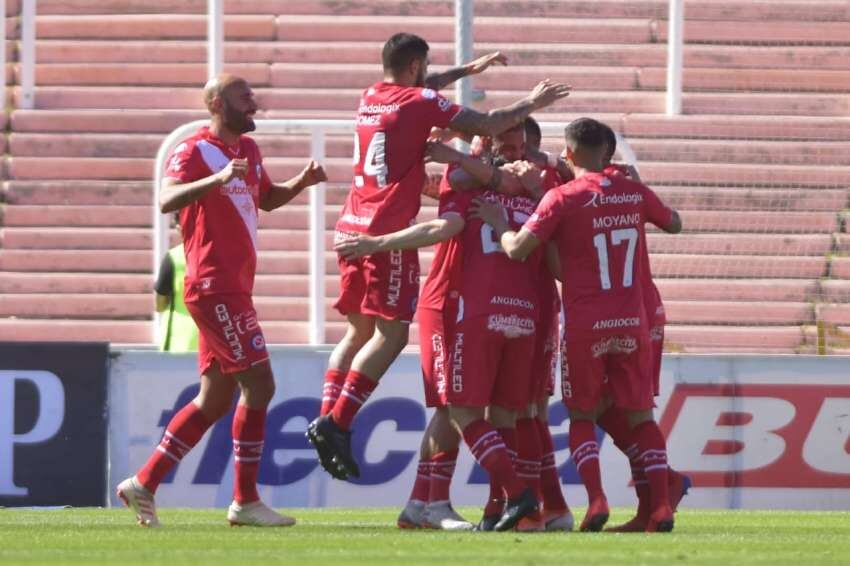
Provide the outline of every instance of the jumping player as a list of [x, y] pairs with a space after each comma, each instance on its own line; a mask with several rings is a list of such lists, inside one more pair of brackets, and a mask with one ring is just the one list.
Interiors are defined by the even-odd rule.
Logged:
[[[570, 86], [543, 81], [525, 98], [507, 107], [483, 113], [457, 106], [425, 86], [428, 63], [428, 44], [416, 35], [400, 33], [388, 39], [383, 50], [384, 79], [363, 92], [356, 122], [353, 183], [336, 226], [336, 242], [358, 234], [381, 235], [409, 227], [418, 212], [425, 175], [423, 159], [427, 139], [433, 127], [448, 128], [467, 134], [495, 135], [519, 123], [533, 111], [548, 106], [569, 94]], [[341, 294], [335, 306], [348, 320], [347, 333], [331, 354], [325, 378], [321, 415], [309, 425], [307, 435], [316, 448], [322, 466], [336, 478], [359, 477], [359, 468], [351, 453], [350, 432], [353, 419], [389, 366], [407, 343], [409, 326], [415, 311], [418, 292], [418, 256], [415, 250], [378, 253], [352, 261], [340, 258]]]
[[252, 296], [257, 257], [256, 250], [258, 207], [269, 212], [287, 203], [305, 188], [327, 179], [321, 166], [312, 160], [297, 176], [279, 185], [271, 182], [263, 166], [261, 154], [254, 140], [242, 134], [255, 130], [253, 117], [257, 110], [252, 91], [244, 79], [226, 73], [209, 80], [203, 91], [204, 99], [212, 121], [174, 149], [166, 165], [165, 176], [159, 192], [160, 211], [165, 213], [179, 210], [186, 257], [185, 303], [200, 332], [198, 352], [201, 385], [199, 394], [170, 420], [162, 439], [144, 466], [117, 486], [117, 495], [133, 510], [140, 525], [150, 527], [159, 526], [153, 494], [166, 474], [192, 449], [210, 426], [230, 411], [236, 388], [241, 391], [232, 426], [235, 465], [234, 498], [226, 514], [231, 525], [290, 526], [296, 520], [277, 513], [261, 502], [257, 490], [257, 475], [262, 454], [266, 411], [276, 389], [262, 330], [253, 307]]
[[642, 287], [644, 267], [648, 264], [644, 223], [648, 221], [673, 234], [682, 229], [678, 214], [665, 206], [649, 188], [621, 177], [608, 177], [602, 172], [608, 146], [604, 126], [595, 120], [585, 118], [574, 121], [566, 129], [566, 157], [577, 179], [546, 194], [528, 223], [518, 232], [510, 230], [499, 209], [479, 200], [475, 213], [493, 226], [505, 251], [513, 259], [524, 259], [542, 243], [551, 239], [557, 243], [561, 265], [566, 316], [562, 393], [570, 412], [570, 448], [588, 494], [589, 507], [581, 530], [599, 531], [608, 519], [608, 504], [602, 489], [594, 427], [595, 418], [609, 405], [605, 395], [609, 392], [615, 404], [626, 410], [631, 431], [650, 488], [651, 510], [646, 531], [668, 531], [673, 529], [673, 513], [669, 503], [665, 440], [653, 418], [653, 386], [650, 366], [649, 323], [645, 310]]

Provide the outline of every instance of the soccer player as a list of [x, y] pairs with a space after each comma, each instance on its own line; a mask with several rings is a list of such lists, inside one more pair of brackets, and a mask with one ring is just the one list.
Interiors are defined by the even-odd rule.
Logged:
[[[451, 343], [451, 330], [457, 317], [458, 289], [462, 269], [461, 238], [457, 237], [465, 225], [458, 199], [463, 203], [463, 210], [468, 204], [468, 196], [462, 198], [456, 190], [486, 187], [496, 182], [495, 190], [505, 190], [514, 195], [522, 181], [508, 163], [498, 166], [493, 164], [493, 156], [500, 162], [520, 157], [510, 149], [522, 146], [523, 128], [515, 127], [496, 136], [493, 146], [498, 151], [504, 148], [508, 154], [498, 153], [494, 156], [467, 155], [441, 143], [429, 143], [428, 156], [433, 162], [448, 163], [440, 184], [438, 218], [394, 233], [378, 236], [361, 235], [336, 244], [335, 250], [348, 260], [397, 249], [414, 249], [437, 243], [435, 258], [419, 299], [416, 315], [419, 322], [420, 351], [426, 406], [436, 408], [422, 439], [416, 478], [409, 500], [399, 516], [397, 523], [400, 528], [428, 527], [449, 530], [469, 529], [473, 526], [456, 513], [450, 503], [450, 484], [454, 471], [461, 436], [451, 424], [445, 397], [448, 349]], [[505, 504], [501, 494], [501, 486], [497, 486], [500, 502], [493, 524], [500, 519]]]
[[[632, 478], [638, 500], [638, 507], [635, 516], [624, 524], [606, 529], [611, 532], [645, 532], [649, 518], [650, 508], [649, 487], [630, 435], [627, 416], [621, 408], [611, 404], [596, 420], [597, 425], [608, 433], [617, 447], [629, 457]], [[666, 320], [665, 312], [660, 293], [652, 278], [650, 267], [647, 263], [643, 271], [644, 275], [643, 285], [645, 310], [650, 321], [650, 336], [653, 382], [653, 391], [655, 396], [659, 395], [661, 366], [663, 351], [664, 327]], [[617, 147], [617, 137], [613, 129], [607, 128], [606, 133], [608, 148], [604, 161], [606, 175], [614, 176], [621, 175], [640, 183], [639, 173], [632, 165], [613, 164], [612, 159]], [[668, 466], [668, 477], [670, 504], [671, 508], [675, 512], [681, 500], [690, 488], [691, 479]]]
[[225, 73], [210, 80], [203, 90], [204, 99], [212, 121], [176, 147], [166, 165], [165, 177], [159, 191], [159, 203], [162, 214], [179, 210], [186, 257], [185, 303], [200, 332], [198, 353], [201, 385], [199, 394], [170, 420], [162, 439], [144, 466], [117, 486], [117, 495], [133, 510], [140, 525], [151, 527], [159, 526], [153, 495], [165, 475], [191, 450], [211, 425], [230, 411], [236, 388], [241, 392], [232, 425], [235, 464], [234, 497], [226, 515], [231, 525], [290, 526], [296, 520], [279, 514], [261, 502], [257, 490], [257, 476], [263, 449], [266, 410], [276, 388], [262, 331], [253, 306], [252, 295], [256, 265], [258, 207], [269, 212], [287, 203], [305, 188], [327, 179], [322, 167], [312, 160], [298, 175], [280, 185], [272, 183], [263, 166], [261, 154], [254, 140], [242, 134], [255, 130], [253, 117], [258, 108], [246, 80]]
[[566, 129], [566, 157], [577, 179], [546, 194], [531, 218], [518, 232], [510, 229], [499, 208], [479, 200], [474, 213], [492, 225], [506, 254], [514, 259], [524, 259], [544, 241], [556, 241], [561, 265], [566, 320], [562, 384], [563, 399], [570, 410], [570, 449], [588, 495], [589, 507], [580, 529], [598, 532], [608, 519], [608, 504], [602, 489], [594, 427], [595, 418], [610, 404], [605, 394], [627, 412], [630, 428], [650, 489], [650, 510], [646, 531], [668, 531], [673, 529], [673, 513], [669, 503], [665, 440], [653, 418], [653, 385], [650, 365], [649, 326], [642, 290], [643, 270], [648, 263], [644, 225], [648, 221], [671, 233], [682, 230], [679, 214], [664, 205], [649, 188], [620, 176], [610, 177], [603, 173], [608, 146], [604, 125], [586, 117], [570, 123]]
[[[400, 32], [389, 39], [382, 50], [384, 80], [368, 88], [363, 94], [357, 115], [354, 154], [354, 179], [336, 228], [335, 240], [340, 241], [357, 234], [382, 235], [410, 226], [419, 210], [425, 174], [423, 159], [427, 140], [433, 127], [448, 128], [467, 134], [495, 135], [519, 123], [533, 111], [548, 106], [569, 94], [570, 86], [543, 81], [526, 97], [509, 106], [483, 113], [457, 106], [425, 86], [429, 46], [421, 37]], [[321, 465], [336, 478], [359, 477], [359, 468], [351, 452], [350, 431], [353, 419], [389, 366], [407, 343], [409, 326], [415, 311], [418, 292], [418, 256], [415, 250], [379, 253], [352, 261], [340, 258], [341, 292], [335, 306], [348, 319], [347, 333], [331, 354], [326, 374], [320, 416], [309, 425], [307, 435], [316, 448]]]

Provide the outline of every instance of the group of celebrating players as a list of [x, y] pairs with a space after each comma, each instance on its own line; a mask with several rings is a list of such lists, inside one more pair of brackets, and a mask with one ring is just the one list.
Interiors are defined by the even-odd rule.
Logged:
[[[347, 331], [330, 356], [319, 415], [306, 430], [322, 466], [337, 480], [360, 475], [351, 451], [351, 429], [356, 415], [407, 342], [410, 323], [417, 316], [426, 404], [435, 410], [423, 437], [412, 495], [397, 520], [400, 528], [417, 528], [540, 531], [573, 529], [573, 518], [561, 489], [546, 415], [560, 353], [562, 399], [570, 411], [569, 446], [589, 498], [581, 531], [601, 531], [610, 515], [601, 480], [596, 425], [605, 430], [629, 460], [639, 503], [635, 518], [611, 531], [670, 531], [675, 510], [690, 480], [667, 466], [665, 439], [654, 420], [665, 312], [651, 277], [644, 226], [648, 222], [672, 234], [681, 231], [681, 218], [638, 180], [633, 169], [611, 163], [617, 137], [606, 124], [585, 117], [566, 125], [564, 154], [555, 157], [540, 150], [540, 129], [530, 115], [569, 95], [570, 86], [544, 80], [515, 104], [483, 113], [453, 104], [437, 92], [459, 78], [507, 62], [499, 52], [440, 74], [428, 75], [428, 44], [418, 36], [399, 32], [383, 48], [384, 79], [363, 92], [356, 119], [353, 182], [334, 233], [342, 286], [335, 306], [347, 319]], [[158, 484], [214, 422], [229, 412], [236, 387], [241, 391], [233, 423], [235, 486], [227, 520], [236, 525], [285, 526], [296, 522], [260, 502], [255, 480], [263, 448], [265, 412], [275, 390], [266, 344], [251, 299], [256, 263], [257, 209], [274, 210], [326, 177], [321, 165], [311, 161], [297, 177], [276, 185], [267, 177], [257, 145], [248, 137], [257, 107], [246, 81], [223, 74], [209, 81], [203, 91], [212, 123], [173, 149], [159, 194], [162, 212], [179, 210], [187, 262], [185, 301], [199, 328], [200, 392], [169, 423], [159, 445], [138, 473], [118, 484], [117, 495], [133, 510], [140, 525], [158, 526], [154, 497]], [[461, 440], [490, 477], [490, 497], [476, 526], [455, 513], [448, 495]], [[431, 270], [420, 293], [418, 248], [437, 244]], [[437, 219], [415, 224], [423, 193], [440, 200]], [[438, 183], [426, 175], [425, 160], [448, 165]], [[473, 143], [470, 155], [444, 143], [455, 136]]]

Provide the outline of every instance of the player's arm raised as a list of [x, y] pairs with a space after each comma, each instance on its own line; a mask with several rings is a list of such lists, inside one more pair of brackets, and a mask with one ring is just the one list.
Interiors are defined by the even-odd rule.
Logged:
[[344, 258], [348, 260], [385, 251], [396, 250], [416, 249], [429, 246], [449, 239], [461, 232], [465, 224], [463, 217], [456, 213], [447, 213], [442, 217], [429, 221], [417, 224], [396, 232], [379, 236], [372, 236], [360, 234], [335, 244], [334, 250]]
[[519, 124], [533, 112], [549, 106], [558, 100], [568, 96], [572, 87], [561, 83], [554, 83], [548, 80], [543, 80], [526, 97], [508, 106], [496, 109], [483, 113], [465, 107], [456, 114], [449, 123], [449, 128], [468, 134], [494, 136]]
[[512, 259], [521, 261], [528, 257], [541, 243], [537, 237], [524, 227], [517, 232], [511, 229], [501, 205], [478, 198], [473, 201], [470, 209], [472, 217], [481, 219], [492, 227], [505, 253]]
[[159, 191], [159, 205], [162, 214], [176, 211], [204, 197], [211, 189], [225, 184], [235, 177], [244, 178], [248, 170], [248, 163], [246, 159], [233, 159], [222, 170], [212, 175], [192, 182], [182, 183], [175, 178], [167, 177], [162, 181]]
[[259, 204], [260, 208], [265, 211], [269, 211], [274, 210], [288, 203], [306, 188], [328, 180], [327, 176], [322, 166], [312, 159], [300, 173], [283, 183], [273, 184], [263, 200]]
[[425, 86], [434, 90], [440, 90], [450, 85], [461, 78], [482, 73], [491, 66], [496, 65], [507, 65], [507, 57], [498, 51], [483, 56], [467, 64], [451, 68], [444, 72], [430, 74], [426, 77]]
[[451, 147], [441, 143], [429, 142], [426, 152], [427, 159], [434, 162], [449, 164], [455, 163], [460, 166], [449, 174], [449, 184], [454, 191], [461, 191], [484, 187], [488, 187], [504, 194], [519, 194], [523, 189], [520, 179], [512, 174], [505, 174], [505, 170], [485, 162], [478, 158], [456, 150]]

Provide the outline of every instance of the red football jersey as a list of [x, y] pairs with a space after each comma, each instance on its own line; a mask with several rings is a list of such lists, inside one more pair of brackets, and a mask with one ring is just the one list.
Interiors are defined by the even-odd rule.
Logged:
[[[419, 300], [419, 307], [439, 310], [443, 310], [447, 294], [453, 291], [459, 294], [459, 287], [461, 279], [463, 239], [461, 233], [448, 240], [438, 243], [435, 248], [435, 254], [428, 275], [422, 288]], [[474, 195], [472, 191], [457, 192], [450, 189], [448, 177], [452, 171], [458, 167], [455, 163], [447, 166], [440, 185], [439, 194], [438, 217], [442, 218], [447, 214], [458, 214], [465, 219], [467, 210]]]
[[[641, 256], [641, 261], [645, 260], [646, 264], [642, 266], [643, 279], [642, 282], [642, 287], [644, 291], [644, 303], [646, 311], [650, 321], [650, 325], [664, 324], [666, 320], [662, 299], [659, 291], [653, 280], [648, 253]], [[612, 164], [607, 167], [603, 172], [607, 175], [613, 177], [620, 175], [630, 179], [628, 169], [620, 165]]]
[[420, 196], [426, 176], [424, 162], [425, 145], [432, 127], [446, 128], [461, 108], [431, 89], [415, 87], [406, 87], [384, 82], [373, 85], [363, 93], [357, 115], [354, 148], [354, 179], [336, 228], [340, 232], [357, 232], [378, 235], [390, 233], [407, 227], [413, 222], [420, 208]]
[[234, 178], [225, 185], [211, 189], [204, 197], [179, 210], [186, 259], [185, 294], [187, 298], [200, 294], [225, 293], [252, 293], [257, 259], [256, 249], [259, 204], [271, 187], [271, 182], [263, 166], [261, 154], [254, 140], [242, 135], [237, 146], [229, 146], [210, 132], [208, 127], [203, 127], [196, 134], [177, 145], [166, 163], [164, 176], [186, 184], [220, 172], [233, 158], [248, 159], [248, 173], [245, 179]]
[[609, 177], [601, 173], [588, 173], [580, 178], [547, 193], [525, 227], [542, 241], [555, 240], [558, 246], [563, 276], [563, 299], [567, 314], [567, 331], [577, 333], [614, 334], [634, 330], [639, 327], [648, 328], [642, 286], [645, 276], [643, 272], [648, 263], [644, 224], [669, 225], [672, 213], [648, 187], [621, 177]]
[[[533, 334], [534, 326], [533, 321], [537, 320], [538, 283], [541, 253], [536, 253], [522, 262], [512, 260], [504, 253], [492, 227], [479, 219], [467, 217], [463, 233], [463, 280], [461, 285], [462, 311], [464, 318], [486, 315], [502, 315], [506, 321], [513, 320], [520, 326], [519, 330], [529, 330]], [[525, 196], [509, 196], [481, 189], [468, 192], [487, 200], [500, 202], [506, 213], [511, 227], [517, 231], [529, 218], [535, 209], [535, 201]]]

